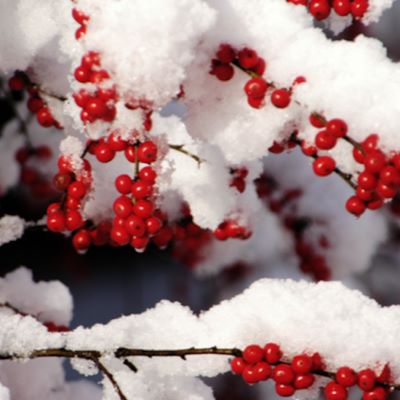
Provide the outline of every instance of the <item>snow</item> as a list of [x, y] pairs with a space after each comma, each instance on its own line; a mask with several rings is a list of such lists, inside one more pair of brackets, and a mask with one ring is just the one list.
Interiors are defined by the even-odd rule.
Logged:
[[25, 229], [26, 222], [21, 218], [17, 216], [6, 215], [0, 218], [0, 246], [7, 243], [17, 240], [22, 237]]

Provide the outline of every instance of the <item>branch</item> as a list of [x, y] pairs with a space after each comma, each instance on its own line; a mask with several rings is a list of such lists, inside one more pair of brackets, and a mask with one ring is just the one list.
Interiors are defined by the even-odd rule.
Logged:
[[194, 159], [198, 164], [200, 166], [201, 163], [205, 161], [195, 154], [192, 153], [185, 149], [183, 145], [176, 145], [168, 144], [169, 148], [182, 153]]

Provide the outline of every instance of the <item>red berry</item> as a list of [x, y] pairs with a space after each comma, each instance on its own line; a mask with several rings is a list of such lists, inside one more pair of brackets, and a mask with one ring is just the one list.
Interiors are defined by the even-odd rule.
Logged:
[[275, 388], [276, 393], [280, 396], [283, 397], [288, 397], [292, 396], [295, 392], [295, 390], [294, 386], [287, 384], [282, 384], [276, 383]]
[[67, 157], [63, 156], [60, 156], [58, 160], [57, 165], [60, 173], [68, 173], [72, 171], [71, 166], [71, 164]]
[[137, 252], [141, 252], [145, 250], [148, 244], [149, 240], [148, 236], [143, 236], [139, 237], [137, 236], [133, 236], [130, 243], [131, 245]]
[[133, 208], [133, 212], [138, 216], [144, 219], [148, 218], [153, 214], [154, 210], [154, 205], [151, 201], [140, 199], [134, 204]]
[[315, 174], [319, 176], [326, 176], [330, 174], [335, 170], [336, 164], [334, 160], [331, 157], [327, 156], [321, 156], [317, 158], [316, 158], [313, 163], [313, 169]]
[[24, 90], [25, 86], [25, 82], [22, 76], [18, 74], [13, 76], [8, 80], [8, 85], [11, 91], [20, 91]]
[[357, 382], [357, 375], [354, 370], [348, 367], [342, 367], [337, 370], [335, 377], [337, 383], [345, 387], [349, 387], [354, 386]]
[[54, 211], [47, 215], [47, 226], [50, 231], [55, 232], [61, 232], [65, 230], [65, 217], [62, 211]]
[[333, 7], [335, 12], [340, 16], [347, 16], [350, 12], [350, 0], [333, 0]]
[[144, 235], [146, 230], [146, 226], [144, 220], [141, 218], [135, 215], [130, 215], [125, 221], [125, 227], [129, 234], [133, 236], [137, 236], [140, 237]]
[[376, 190], [376, 192], [380, 197], [384, 199], [388, 199], [392, 198], [396, 195], [397, 191], [394, 187], [387, 185], [381, 181], [379, 181]]
[[254, 370], [255, 378], [257, 381], [257, 382], [266, 380], [270, 377], [271, 373], [271, 368], [269, 364], [265, 362], [259, 362], [254, 366]]
[[59, 203], [51, 203], [47, 208], [47, 212], [46, 210], [47, 215], [48, 215], [52, 214], [61, 210], [61, 204]]
[[368, 0], [353, 0], [351, 4], [351, 12], [354, 18], [358, 19], [362, 18], [368, 9], [369, 3], [368, 5]]
[[269, 152], [275, 154], [280, 154], [285, 150], [285, 146], [282, 144], [278, 142], [274, 141], [273, 143], [268, 149]]
[[372, 190], [376, 188], [378, 181], [375, 176], [375, 175], [365, 171], [359, 174], [357, 181], [360, 188], [367, 190]]
[[373, 173], [380, 173], [380, 172], [386, 164], [386, 160], [385, 156], [381, 151], [377, 150], [366, 154], [366, 155], [364, 159], [365, 170], [368, 172]]
[[388, 394], [386, 390], [382, 387], [377, 387], [370, 391], [364, 392], [363, 395], [362, 400], [385, 400], [388, 396]]
[[132, 194], [136, 199], [140, 199], [148, 197], [152, 194], [153, 190], [153, 189], [152, 185], [146, 182], [141, 180], [137, 180], [132, 184], [131, 189]]
[[31, 111], [33, 113], [37, 113], [40, 109], [44, 107], [44, 103], [42, 99], [38, 97], [30, 97], [27, 103], [27, 106], [30, 112]]
[[288, 384], [292, 383], [295, 377], [295, 375], [293, 370], [290, 365], [282, 364], [278, 364], [274, 369], [272, 374], [272, 378], [274, 379], [276, 383], [281, 384]]
[[78, 40], [82, 38], [86, 33], [87, 30], [86, 25], [83, 25], [79, 27], [75, 32], [75, 38]]
[[251, 364], [255, 364], [262, 361], [264, 355], [264, 351], [263, 350], [260, 346], [256, 345], [249, 345], [244, 349], [243, 354], [243, 358], [247, 363]]
[[111, 238], [117, 245], [122, 246], [127, 245], [130, 241], [130, 236], [126, 229], [123, 227], [118, 226], [114, 226], [111, 230]]
[[344, 387], [337, 383], [331, 381], [325, 386], [324, 391], [325, 398], [328, 400], [346, 400], [348, 395], [347, 391]]
[[274, 106], [278, 108], [286, 108], [290, 103], [291, 98], [290, 97], [290, 93], [288, 90], [284, 89], [277, 89], [272, 92], [271, 97], [271, 101]]
[[356, 192], [357, 197], [361, 200], [363, 201], [367, 201], [367, 202], [373, 199], [373, 192], [360, 188], [362, 187], [357, 187]]
[[221, 44], [216, 54], [217, 57], [219, 61], [225, 64], [229, 64], [230, 63], [235, 59], [236, 55], [236, 53], [232, 46], [228, 44]]
[[244, 87], [244, 90], [248, 97], [259, 98], [264, 97], [266, 92], [268, 88], [268, 84], [263, 78], [255, 77], [247, 81]]
[[87, 53], [82, 57], [81, 64], [84, 68], [86, 68], [90, 70], [94, 67], [92, 66], [100, 66], [100, 58], [99, 53], [92, 51], [91, 51]]
[[243, 378], [245, 382], [249, 384], [253, 384], [257, 382], [257, 379], [254, 367], [251, 365], [246, 365], [244, 368], [242, 375]]
[[318, 148], [322, 150], [329, 150], [333, 148], [336, 145], [337, 141], [337, 137], [330, 133], [326, 130], [322, 131], [321, 131], [316, 135], [315, 139], [315, 143]]
[[118, 192], [120, 192], [122, 194], [126, 194], [130, 193], [132, 185], [132, 179], [127, 174], [123, 174], [118, 176], [115, 181], [115, 186]]
[[308, 6], [310, 13], [318, 20], [322, 20], [326, 19], [329, 15], [331, 10], [328, 0], [311, 0]]
[[92, 98], [87, 101], [85, 108], [85, 112], [86, 111], [91, 115], [96, 118], [101, 118], [106, 114], [107, 110], [107, 108], [105, 102], [100, 99], [96, 98]]
[[353, 152], [352, 150], [353, 156], [353, 157], [357, 163], [364, 164], [365, 157], [365, 153], [360, 149], [356, 147], [353, 147]]
[[388, 165], [383, 168], [380, 173], [380, 181], [385, 184], [387, 185], [398, 186], [400, 183], [400, 175], [396, 168], [392, 166]]
[[80, 202], [78, 199], [71, 197], [67, 197], [66, 201], [65, 202], [65, 207], [70, 210], [77, 210], [81, 207]]
[[359, 216], [365, 212], [366, 206], [364, 202], [358, 197], [357, 196], [353, 196], [348, 199], [346, 203], [346, 207], [347, 211], [356, 216]]
[[258, 55], [255, 50], [249, 49], [250, 48], [245, 48], [241, 50], [240, 50], [238, 54], [238, 59], [241, 66], [242, 67], [246, 69], [250, 69], [255, 68], [257, 64], [259, 59]]
[[148, 166], [141, 168], [138, 174], [138, 177], [142, 180], [151, 184], [154, 184], [156, 179], [157, 175], [153, 168], [149, 166]]
[[262, 76], [264, 73], [266, 69], [266, 63], [264, 59], [260, 57], [257, 63], [252, 69], [257, 75]]
[[301, 145], [301, 149], [304, 155], [305, 154], [307, 156], [312, 156], [317, 154], [317, 149], [315, 146], [307, 144], [308, 143], [304, 140], [302, 140]]
[[326, 126], [327, 124], [327, 123], [324, 117], [321, 115], [317, 113], [313, 113], [309, 115], [309, 120], [311, 124], [311, 125], [317, 128], [322, 128]]
[[93, 115], [89, 113], [84, 109], [83, 109], [80, 114], [80, 117], [83, 123], [85, 124], [89, 123], [93, 123], [96, 119]]
[[110, 76], [106, 70], [100, 69], [102, 70], [98, 70], [91, 73], [90, 78], [90, 82], [97, 84], [99, 84], [103, 81], [110, 78]]
[[277, 344], [273, 343], [267, 343], [264, 347], [264, 354], [266, 361], [270, 364], [275, 364], [280, 361], [280, 360], [282, 356], [282, 352]]
[[212, 71], [214, 73], [218, 80], [223, 81], [229, 81], [234, 75], [234, 71], [233, 67], [229, 64], [219, 64], [214, 67]]
[[367, 208], [371, 210], [375, 210], [381, 208], [383, 205], [384, 204], [382, 199], [378, 196], [376, 194], [367, 204]]
[[119, 137], [117, 133], [115, 132], [110, 135], [107, 142], [110, 147], [115, 151], [122, 151], [126, 149], [127, 148], [127, 144], [126, 141], [125, 141]]
[[265, 104], [264, 99], [263, 97], [257, 98], [251, 97], [247, 97], [247, 101], [249, 105], [253, 108], [259, 109], [260, 108]]
[[304, 389], [309, 388], [313, 384], [315, 380], [315, 376], [313, 374], [309, 373], [310, 374], [298, 375], [295, 378], [294, 385], [295, 389]]
[[358, 386], [364, 391], [370, 391], [374, 389], [376, 382], [376, 375], [374, 371], [370, 369], [366, 369], [361, 371], [358, 373]]
[[82, 66], [78, 66], [75, 70], [74, 72], [74, 76], [76, 80], [82, 83], [86, 83], [89, 82], [91, 76], [91, 72], [89, 69]]
[[73, 210], [68, 210], [65, 215], [66, 223], [66, 229], [70, 231], [73, 231], [80, 228], [83, 225], [83, 221], [82, 216], [79, 211]]
[[150, 235], [154, 235], [158, 233], [162, 227], [162, 222], [159, 218], [152, 216], [154, 217], [151, 217], [146, 220], [146, 227], [147, 231]]
[[137, 151], [137, 155], [140, 162], [145, 163], [151, 163], [157, 160], [157, 154], [158, 150], [156, 145], [151, 141], [147, 141], [140, 144]]
[[129, 145], [125, 150], [124, 154], [125, 154], [126, 159], [131, 162], [135, 162], [137, 157], [137, 148], [138, 147]]
[[373, 152], [373, 151], [377, 150], [379, 138], [377, 134], [371, 134], [362, 142], [361, 146], [363, 150], [367, 153]]
[[87, 189], [85, 185], [82, 182], [78, 181], [74, 181], [68, 188], [68, 196], [78, 199], [80, 199], [84, 197], [87, 191]]
[[53, 117], [50, 111], [47, 107], [42, 107], [37, 113], [36, 115], [38, 123], [42, 126], [45, 127], [51, 127], [54, 123], [55, 122]]
[[76, 22], [82, 25], [86, 24], [89, 19], [89, 17], [81, 11], [75, 8], [73, 8], [72, 11], [72, 15]]
[[128, 197], [123, 195], [119, 197], [114, 201], [113, 205], [113, 209], [116, 215], [123, 218], [127, 218], [128, 216], [132, 214], [133, 210], [132, 200]]
[[293, 370], [296, 374], [307, 374], [312, 371], [313, 363], [311, 358], [307, 355], [303, 354], [304, 355], [298, 355], [294, 357], [291, 363], [291, 366]]
[[92, 240], [91, 236], [89, 231], [85, 229], [82, 229], [75, 234], [72, 239], [72, 243], [74, 247], [77, 251], [83, 251], [89, 248]]
[[233, 373], [239, 375], [241, 375], [242, 374], [244, 369], [247, 364], [246, 363], [243, 359], [242, 357], [234, 357], [230, 362], [231, 368]]
[[345, 136], [347, 133], [348, 129], [347, 125], [344, 120], [338, 119], [333, 119], [329, 121], [328, 122], [326, 126], [326, 131], [331, 134], [337, 138], [341, 138]]
[[115, 156], [115, 151], [111, 149], [111, 148], [107, 143], [101, 142], [96, 146], [95, 151], [95, 155], [98, 161], [104, 163], [110, 162]]
[[168, 226], [164, 226], [159, 232], [156, 236], [153, 237], [153, 240], [156, 245], [160, 248], [165, 248], [172, 239], [173, 237], [173, 233], [172, 229]]
[[399, 170], [400, 172], [400, 154], [396, 154], [392, 157], [391, 161], [398, 172]]

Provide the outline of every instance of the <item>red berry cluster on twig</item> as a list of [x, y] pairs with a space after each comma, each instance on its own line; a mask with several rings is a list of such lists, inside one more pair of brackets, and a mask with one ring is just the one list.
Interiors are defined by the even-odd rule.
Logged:
[[362, 18], [368, 10], [369, 5], [368, 0], [286, 0], [289, 2], [296, 5], [301, 5], [306, 6], [315, 19], [319, 20], [319, 21], [327, 19], [333, 10], [338, 16], [344, 17], [347, 16], [351, 16], [357, 20]]
[[362, 400], [385, 400], [390, 392], [390, 367], [386, 364], [379, 376], [370, 368], [357, 372], [347, 366], [340, 367], [335, 373], [326, 371], [323, 360], [318, 353], [310, 355], [304, 353], [296, 355], [290, 360], [284, 356], [279, 346], [275, 343], [267, 343], [264, 347], [254, 344], [247, 346], [242, 353], [242, 357], [236, 357], [231, 360], [231, 369], [234, 374], [241, 375], [246, 383], [253, 384], [270, 379], [274, 380], [276, 393], [283, 397], [292, 396], [296, 391], [309, 388], [314, 384], [316, 375], [332, 379], [323, 388], [324, 397], [328, 400], [347, 400], [349, 387], [357, 386], [363, 392]]

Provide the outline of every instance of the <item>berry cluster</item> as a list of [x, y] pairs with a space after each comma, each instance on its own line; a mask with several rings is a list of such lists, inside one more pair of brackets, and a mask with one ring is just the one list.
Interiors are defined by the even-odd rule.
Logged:
[[75, 21], [79, 24], [79, 28], [75, 31], [75, 38], [78, 40], [82, 38], [86, 33], [87, 29], [87, 25], [89, 21], [89, 16], [84, 13], [76, 8], [72, 8], [72, 16]]
[[10, 90], [15, 91], [21, 92], [26, 89], [29, 94], [29, 98], [27, 101], [27, 107], [29, 111], [36, 115], [37, 122], [42, 126], [46, 128], [53, 127], [53, 126], [58, 129], [62, 129], [60, 124], [53, 116], [49, 108], [41, 96], [39, 88], [31, 82], [26, 74], [17, 71], [9, 80], [8, 83]]
[[26, 146], [19, 149], [15, 154], [15, 158], [21, 167], [20, 176], [20, 181], [29, 188], [32, 195], [39, 198], [46, 198], [50, 197], [54, 194], [50, 183], [49, 182], [48, 177], [44, 176], [39, 170], [35, 168], [35, 163], [38, 161], [48, 161], [52, 156], [52, 152], [48, 146], [43, 145], [35, 148]]
[[339, 16], [343, 17], [351, 15], [355, 19], [360, 19], [364, 16], [368, 9], [369, 5], [368, 0], [286, 0], [289, 2], [296, 5], [302, 5], [307, 7], [309, 11], [314, 17], [316, 19], [320, 21], [328, 18], [332, 10]]
[[81, 83], [86, 84], [88, 83], [96, 85], [96, 89], [91, 91], [82, 88], [73, 95], [75, 101], [78, 106], [82, 108], [80, 116], [83, 124], [92, 123], [99, 119], [106, 122], [111, 122], [115, 119], [116, 113], [115, 103], [118, 97], [115, 87], [109, 85], [109, 80], [110, 76], [106, 70], [101, 68], [100, 55], [96, 52], [90, 51], [83, 56], [81, 60], [81, 64], [75, 69], [74, 74], [75, 79]]
[[82, 205], [82, 201], [90, 189], [91, 181], [91, 168], [90, 163], [85, 160], [83, 171], [79, 176], [75, 174], [69, 160], [62, 156], [58, 159], [58, 172], [54, 178], [54, 184], [57, 189], [64, 192], [64, 196], [61, 202], [54, 203], [50, 204], [47, 210], [47, 226], [50, 231], [55, 232], [61, 232], [68, 231], [75, 232], [72, 241], [75, 248], [80, 251], [86, 250], [90, 244], [87, 231], [83, 229], [85, 222], [80, 210]]
[[315, 138], [314, 145], [310, 145], [302, 141], [301, 147], [304, 154], [315, 158], [313, 165], [313, 169], [316, 175], [321, 176], [326, 176], [330, 174], [335, 170], [336, 166], [335, 160], [329, 156], [318, 156], [318, 149], [323, 151], [333, 149], [337, 143], [339, 139], [344, 139], [353, 145], [353, 157], [355, 161], [363, 166], [363, 171], [357, 176], [357, 182], [354, 186], [356, 192], [355, 195], [349, 198], [346, 203], [346, 210], [355, 215], [359, 216], [364, 213], [366, 209], [374, 210], [383, 206], [384, 202], [395, 197], [400, 188], [400, 154], [394, 154], [387, 156], [378, 146], [379, 138], [377, 134], [371, 134], [361, 143], [356, 142], [347, 136], [348, 129], [346, 122], [340, 119], [333, 119], [328, 121], [322, 116], [316, 113], [310, 114], [310, 121], [313, 126], [322, 130], [318, 132]]
[[287, 360], [283, 361], [283, 354], [279, 346], [274, 343], [267, 343], [263, 348], [255, 344], [247, 346], [242, 353], [242, 357], [236, 357], [231, 360], [231, 368], [233, 373], [242, 376], [245, 382], [252, 384], [271, 378], [275, 383], [275, 389], [277, 394], [283, 397], [290, 397], [298, 390], [310, 388], [315, 381], [315, 376], [319, 375], [332, 378], [324, 387], [323, 393], [327, 400], [346, 400], [348, 396], [348, 388], [358, 386], [363, 392], [363, 400], [385, 400], [389, 394], [388, 386], [390, 379], [390, 369], [387, 364], [378, 377], [372, 369], [365, 369], [357, 373], [352, 369], [346, 366], [339, 368], [335, 373], [327, 372], [323, 361], [317, 352], [312, 355], [300, 354], [293, 357], [291, 361]]
[[[129, 244], [137, 251], [141, 252], [145, 250], [150, 240], [151, 239], [159, 248], [165, 248], [173, 237], [173, 232], [170, 226], [166, 225], [166, 219], [162, 212], [155, 206], [155, 183], [157, 175], [155, 171], [149, 164], [154, 163], [157, 159], [158, 149], [155, 143], [149, 140], [142, 143], [138, 143], [130, 144], [127, 142], [119, 140], [121, 147], [119, 151], [124, 151], [126, 159], [136, 165], [136, 173], [133, 179], [127, 174], [119, 175], [115, 181], [115, 186], [120, 195], [114, 202], [113, 207], [115, 215], [112, 225], [111, 234], [111, 238], [116, 245], [121, 246]], [[104, 150], [99, 151], [99, 147], [96, 147], [95, 152], [97, 158], [101, 160], [99, 156]], [[107, 146], [101, 143], [97, 146]], [[140, 164], [146, 165], [140, 168]]]
[[323, 365], [321, 359], [317, 353], [312, 356], [304, 354], [298, 355], [294, 357], [291, 363], [282, 362], [283, 353], [278, 345], [274, 343], [267, 343], [263, 348], [255, 344], [247, 346], [244, 350], [241, 357], [237, 357], [231, 360], [231, 369], [234, 374], [241, 375], [245, 382], [252, 384], [268, 380], [270, 377], [275, 383], [275, 389], [277, 394], [283, 397], [288, 397], [293, 395], [296, 391], [309, 388], [315, 381], [314, 371], [322, 369]]
[[255, 182], [259, 198], [265, 201], [271, 212], [278, 215], [283, 226], [291, 233], [294, 243], [295, 252], [299, 259], [299, 267], [303, 273], [311, 275], [316, 281], [323, 280], [329, 280], [331, 275], [330, 269], [323, 254], [325, 249], [329, 247], [329, 243], [327, 239], [324, 235], [320, 235], [316, 239], [311, 235], [307, 235], [308, 229], [318, 222], [310, 218], [299, 215], [296, 206], [296, 201], [302, 194], [301, 189], [293, 189], [280, 192], [277, 182], [264, 174], [259, 178]]
[[[247, 96], [247, 100], [249, 105], [254, 108], [261, 108], [265, 103], [265, 98], [268, 90], [271, 88], [270, 99], [272, 104], [278, 108], [284, 108], [288, 107], [291, 101], [291, 91], [283, 88], [277, 88], [271, 83], [266, 81], [262, 76], [266, 69], [266, 63], [264, 59], [258, 55], [254, 49], [246, 47], [238, 51], [228, 44], [221, 44], [216, 54], [216, 58], [212, 59], [210, 73], [211, 75], [215, 75], [220, 81], [229, 81], [234, 75], [234, 70], [233, 65], [246, 72], [251, 78], [245, 83], [244, 90]], [[305, 82], [297, 79], [295, 83]]]

